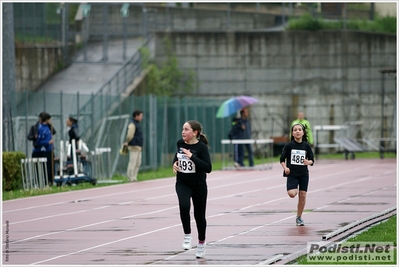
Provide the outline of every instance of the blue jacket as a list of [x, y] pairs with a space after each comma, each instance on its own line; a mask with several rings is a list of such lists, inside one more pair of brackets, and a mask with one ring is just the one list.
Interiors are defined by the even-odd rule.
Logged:
[[33, 152], [48, 152], [53, 150], [53, 145], [49, 143], [52, 138], [52, 134], [48, 125], [44, 124], [39, 124], [37, 133], [36, 146], [34, 147]]

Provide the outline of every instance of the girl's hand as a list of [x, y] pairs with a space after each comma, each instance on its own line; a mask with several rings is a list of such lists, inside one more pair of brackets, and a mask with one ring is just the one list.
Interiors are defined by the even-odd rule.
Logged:
[[304, 159], [304, 164], [306, 165], [310, 165], [314, 163], [310, 160]]
[[290, 169], [289, 168], [285, 168], [284, 172], [285, 172], [286, 175], [289, 175], [290, 173]]
[[182, 152], [189, 158], [191, 159], [192, 155], [193, 155], [190, 151], [189, 149], [182, 148]]
[[179, 168], [178, 165], [178, 161], [177, 161], [173, 164], [172, 168], [173, 166], [173, 173], [176, 174]]

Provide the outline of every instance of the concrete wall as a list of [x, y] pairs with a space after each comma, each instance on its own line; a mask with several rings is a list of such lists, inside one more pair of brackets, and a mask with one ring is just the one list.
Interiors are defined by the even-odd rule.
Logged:
[[379, 15], [384, 16], [392, 16], [397, 17], [397, 2], [376, 2], [375, 4], [375, 8]]
[[43, 45], [21, 46], [17, 45], [15, 49], [16, 53], [16, 91], [18, 92], [27, 90], [29, 91], [33, 91], [43, 83], [49, 77], [59, 69], [59, 65], [62, 60], [62, 47], [58, 45]]
[[[229, 13], [225, 10], [193, 8], [181, 8], [155, 4], [145, 8], [139, 4], [130, 4], [129, 11], [129, 15], [126, 19], [128, 36], [135, 36], [155, 31], [168, 30], [176, 31], [199, 30], [214, 31], [230, 29], [241, 30], [270, 28], [281, 22], [281, 14], [244, 12], [231, 10]], [[123, 19], [120, 14], [121, 3], [109, 4], [107, 6], [108, 11], [107, 28], [104, 27], [104, 14], [103, 3], [92, 3], [90, 15], [89, 19], [90, 23], [90, 40], [100, 40], [105, 32], [103, 31], [108, 31], [108, 35], [122, 37], [123, 35]]]
[[380, 69], [386, 67], [396, 67], [396, 35], [341, 31], [333, 31], [311, 32], [306, 31], [290, 32], [236, 32], [185, 32], [157, 33], [156, 42], [156, 58], [159, 63], [165, 59], [163, 39], [166, 33], [171, 39], [173, 47], [182, 68], [196, 70], [199, 86], [196, 93], [204, 95], [217, 95], [245, 93], [254, 94], [271, 93], [275, 94], [290, 93], [312, 94], [316, 91], [324, 94], [347, 93], [374, 93], [380, 91]]
[[[350, 31], [328, 31], [310, 32], [306, 31], [284, 32], [236, 32], [159, 32], [156, 36], [156, 59], [158, 63], [164, 61], [165, 55], [163, 40], [166, 34], [170, 38], [181, 68], [187, 70], [195, 70], [197, 82], [196, 95], [225, 98], [229, 96], [245, 94], [258, 97], [261, 101], [252, 107], [258, 122], [253, 127], [260, 137], [268, 138], [272, 135], [286, 135], [289, 124], [299, 109], [304, 110], [308, 119], [315, 125], [342, 124], [348, 121], [364, 120], [363, 137], [369, 128], [380, 129], [382, 124], [381, 119], [381, 97], [382, 83], [380, 69], [388, 67], [396, 68], [396, 36], [392, 35]], [[395, 75], [386, 79], [384, 86], [388, 97], [384, 97], [386, 119], [385, 123], [393, 125], [396, 103]], [[392, 134], [393, 127], [385, 133], [386, 137]], [[370, 134], [378, 137], [379, 133], [377, 130]]]

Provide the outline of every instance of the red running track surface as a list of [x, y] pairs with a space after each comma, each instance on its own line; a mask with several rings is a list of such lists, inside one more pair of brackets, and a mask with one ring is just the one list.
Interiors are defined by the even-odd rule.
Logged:
[[[281, 166], [276, 163], [270, 170], [215, 171], [208, 175], [207, 244], [205, 259], [195, 259], [195, 241], [192, 249], [187, 251], [182, 250], [183, 232], [180, 221], [176, 194], [174, 189], [175, 177], [91, 189], [8, 201], [4, 201], [2, 209], [3, 223], [3, 264], [26, 265], [30, 264], [47, 265], [194, 265], [198, 264], [217, 265], [251, 265], [260, 264], [278, 254], [288, 255], [306, 249], [307, 242], [321, 241], [322, 236], [352, 222], [397, 206], [397, 168], [396, 159], [317, 161], [310, 169], [310, 179], [304, 216], [306, 226], [300, 227], [295, 225], [297, 198], [291, 199], [287, 195]], [[192, 221], [193, 240], [197, 240], [196, 223]]]

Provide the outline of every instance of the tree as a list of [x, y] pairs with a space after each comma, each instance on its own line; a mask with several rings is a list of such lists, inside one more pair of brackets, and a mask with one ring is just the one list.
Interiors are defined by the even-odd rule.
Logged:
[[149, 49], [146, 47], [142, 47], [140, 51], [142, 58], [142, 67], [149, 70], [145, 80], [146, 93], [161, 96], [173, 96], [186, 95], [192, 93], [195, 88], [195, 79], [194, 81], [195, 74], [193, 70], [189, 70], [185, 72], [180, 69], [177, 58], [172, 48], [171, 40], [166, 36], [163, 41], [164, 41], [166, 51], [166, 60], [158, 67], [155, 62], [151, 59]]

